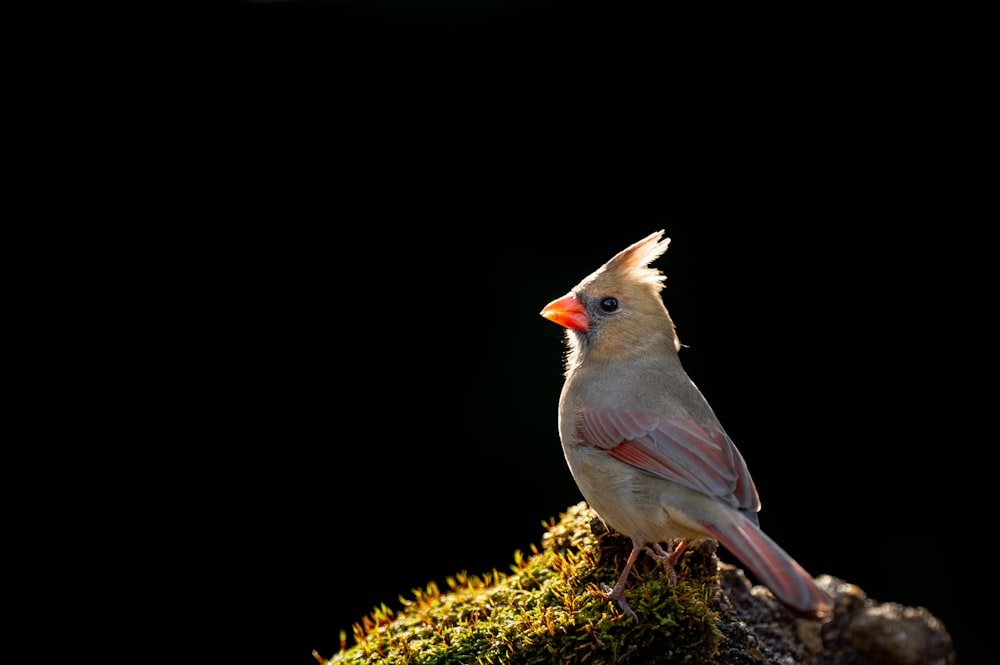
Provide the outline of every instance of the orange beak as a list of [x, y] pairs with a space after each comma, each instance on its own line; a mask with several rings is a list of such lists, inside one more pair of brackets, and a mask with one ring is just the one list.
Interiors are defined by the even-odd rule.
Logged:
[[583, 331], [587, 331], [589, 326], [589, 320], [580, 301], [571, 293], [565, 296], [553, 301], [544, 307], [540, 314], [545, 318], [566, 328]]

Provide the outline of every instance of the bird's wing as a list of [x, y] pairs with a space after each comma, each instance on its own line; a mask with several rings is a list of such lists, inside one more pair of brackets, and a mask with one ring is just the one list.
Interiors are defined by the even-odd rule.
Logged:
[[586, 409], [578, 410], [577, 437], [579, 444], [604, 449], [613, 457], [645, 472], [675, 482], [717, 498], [736, 508], [756, 513], [760, 506], [758, 495], [743, 458], [730, 438], [721, 428], [710, 432], [690, 419], [656, 417], [645, 413]]

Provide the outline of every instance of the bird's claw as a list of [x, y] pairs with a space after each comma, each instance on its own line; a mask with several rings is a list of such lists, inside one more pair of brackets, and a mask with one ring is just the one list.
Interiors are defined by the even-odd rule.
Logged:
[[622, 597], [618, 599], [618, 604], [624, 613], [629, 616], [637, 623], [639, 623], [639, 619], [635, 613], [628, 605], [623, 595]]
[[648, 545], [645, 549], [647, 554], [656, 560], [662, 565], [670, 580], [671, 584], [676, 585], [677, 581], [677, 576], [674, 567], [680, 555], [686, 548], [686, 541], [681, 541], [676, 548], [668, 542], [668, 550], [665, 551], [659, 543], [654, 543], [651, 549]]
[[615, 600], [623, 612], [638, 623], [639, 621], [637, 616], [627, 603], [625, 598], [624, 589], [615, 589], [605, 583], [601, 583], [600, 586], [602, 593], [601, 595], [607, 600]]

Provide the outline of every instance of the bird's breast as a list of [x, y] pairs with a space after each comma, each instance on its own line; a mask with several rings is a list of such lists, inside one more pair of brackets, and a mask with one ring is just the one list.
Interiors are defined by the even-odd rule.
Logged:
[[571, 445], [565, 448], [566, 458], [573, 476], [584, 498], [609, 526], [617, 532], [647, 542], [661, 542], [674, 539], [695, 539], [709, 536], [690, 512], [698, 507], [690, 502], [693, 491], [674, 482], [652, 476], [615, 459], [605, 451], [580, 445]]

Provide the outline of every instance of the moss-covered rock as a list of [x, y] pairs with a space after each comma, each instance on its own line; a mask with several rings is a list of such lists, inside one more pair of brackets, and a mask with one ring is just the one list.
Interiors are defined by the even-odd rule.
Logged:
[[834, 617], [824, 625], [793, 617], [765, 587], [753, 586], [739, 568], [718, 561], [715, 541], [707, 540], [688, 548], [678, 561], [676, 584], [672, 584], [653, 558], [640, 555], [628, 580], [625, 596], [640, 620], [634, 621], [600, 593], [602, 586], [616, 583], [632, 547], [628, 539], [607, 531], [587, 504], [579, 503], [545, 525], [540, 550], [533, 546], [530, 557], [516, 551], [510, 572], [479, 575], [459, 574], [447, 579], [447, 592], [432, 582], [408, 598], [401, 597], [398, 611], [383, 605], [354, 625], [351, 647], [345, 630], [341, 634], [342, 650], [328, 660], [315, 653], [321, 665], [347, 663], [429, 665], [459, 664], [638, 663], [674, 663], [726, 665], [953, 665], [956, 657], [948, 631], [928, 610], [874, 601], [856, 586], [825, 574], [816, 580], [835, 600]]
[[661, 654], [664, 662], [710, 663], [717, 644], [716, 615], [709, 605], [717, 577], [712, 558], [682, 557], [677, 569], [678, 581], [672, 585], [652, 558], [640, 556], [630, 576], [626, 598], [640, 619], [638, 624], [598, 593], [602, 584], [614, 584], [623, 569], [632, 544], [622, 536], [590, 528], [597, 515], [582, 502], [545, 526], [541, 551], [533, 547], [530, 557], [516, 551], [510, 573], [496, 571], [482, 576], [462, 574], [447, 579], [448, 591], [443, 593], [435, 583], [413, 593], [413, 598], [400, 598], [403, 608], [397, 612], [383, 605], [354, 625], [354, 645], [335, 655], [329, 663], [397, 663], [439, 665], [454, 663], [500, 663], [522, 664], [565, 662], [614, 663], [647, 662], [649, 653]]

